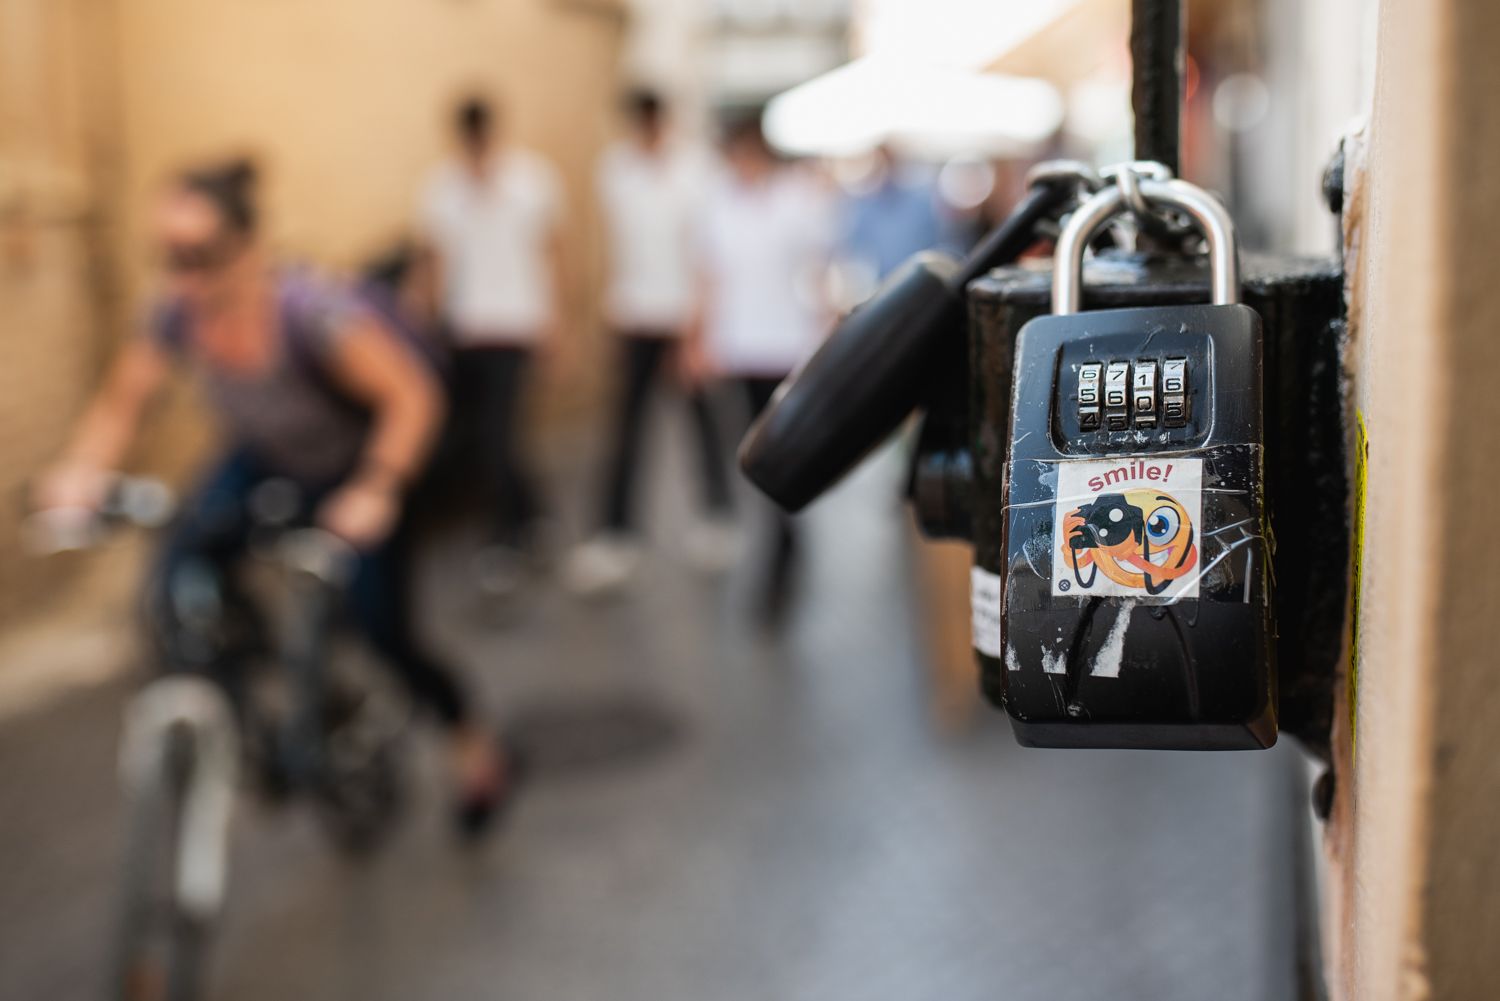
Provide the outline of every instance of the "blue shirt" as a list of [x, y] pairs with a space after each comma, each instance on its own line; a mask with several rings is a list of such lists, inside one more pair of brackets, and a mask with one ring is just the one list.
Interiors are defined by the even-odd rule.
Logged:
[[934, 191], [929, 185], [905, 182], [895, 177], [889, 177], [876, 188], [868, 192], [848, 196], [843, 200], [841, 249], [844, 257], [873, 267], [877, 280], [882, 280], [914, 253], [937, 246], [942, 238], [934, 200]]

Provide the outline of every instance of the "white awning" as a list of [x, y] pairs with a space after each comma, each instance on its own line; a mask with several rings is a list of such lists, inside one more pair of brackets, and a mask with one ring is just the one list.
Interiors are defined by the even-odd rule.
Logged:
[[888, 141], [914, 154], [939, 158], [967, 153], [991, 156], [1023, 156], [1036, 152], [1062, 125], [1065, 105], [1057, 89], [1087, 82], [1113, 61], [1128, 65], [1129, 0], [870, 0], [862, 6], [853, 34], [864, 56], [780, 94], [768, 107], [767, 135], [778, 148], [800, 155], [856, 155]]
[[855, 156], [888, 141], [916, 154], [940, 157], [969, 153], [992, 155], [1023, 155], [1034, 150], [1055, 133], [1062, 121], [1063, 103], [1056, 89], [1046, 81], [1001, 76], [900, 58], [875, 55], [863, 57], [778, 95], [767, 107], [765, 126], [768, 139], [781, 150], [798, 155]]

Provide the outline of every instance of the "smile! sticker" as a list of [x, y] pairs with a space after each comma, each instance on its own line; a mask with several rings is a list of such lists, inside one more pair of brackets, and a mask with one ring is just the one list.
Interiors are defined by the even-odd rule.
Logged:
[[1063, 596], [1115, 596], [1164, 601], [1198, 597], [1202, 459], [1136, 457], [1059, 463], [1051, 594]]

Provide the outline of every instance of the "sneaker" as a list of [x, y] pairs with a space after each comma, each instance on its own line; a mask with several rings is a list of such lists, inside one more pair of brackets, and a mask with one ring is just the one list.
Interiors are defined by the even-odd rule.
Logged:
[[697, 523], [687, 531], [684, 538], [685, 551], [689, 562], [697, 569], [706, 573], [722, 573], [733, 567], [738, 558], [742, 543], [741, 534], [737, 524], [727, 519], [715, 519]]
[[576, 548], [567, 561], [564, 573], [566, 585], [576, 594], [582, 596], [596, 596], [614, 592], [625, 586], [634, 575], [640, 560], [640, 547], [632, 538], [616, 534], [603, 534]]

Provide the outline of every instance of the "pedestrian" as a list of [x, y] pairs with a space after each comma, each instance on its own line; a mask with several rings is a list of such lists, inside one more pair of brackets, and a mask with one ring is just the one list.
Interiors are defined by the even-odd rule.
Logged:
[[453, 114], [456, 154], [432, 173], [421, 195], [419, 224], [432, 259], [445, 326], [452, 338], [456, 420], [462, 436], [461, 454], [471, 455], [484, 477], [490, 502], [491, 544], [481, 550], [475, 562], [480, 586], [499, 595], [518, 587], [525, 555], [536, 555], [541, 504], [523, 433], [524, 400], [539, 353], [564, 369], [572, 351], [566, 319], [567, 261], [564, 249], [564, 197], [557, 172], [542, 156], [504, 140], [497, 110], [487, 98], [476, 96], [462, 100]]
[[[605, 151], [597, 171], [598, 193], [606, 227], [609, 269], [604, 313], [614, 338], [620, 384], [596, 535], [576, 550], [569, 562], [567, 579], [576, 591], [587, 594], [613, 590], [630, 580], [639, 559], [641, 526], [636, 497], [651, 402], [671, 376], [681, 375], [680, 347], [693, 314], [696, 290], [693, 243], [707, 175], [707, 160], [698, 150], [672, 136], [662, 99], [653, 91], [637, 90], [623, 102], [629, 133]], [[723, 451], [706, 386], [688, 385], [682, 395], [694, 432], [701, 472], [704, 519], [684, 529], [689, 554], [705, 568], [722, 568], [732, 560], [735, 535], [730, 521], [731, 489]]]
[[[834, 239], [833, 203], [824, 183], [802, 167], [782, 162], [767, 144], [757, 113], [731, 124], [723, 142], [726, 169], [711, 187], [700, 223], [699, 246], [700, 287], [697, 321], [687, 344], [687, 368], [700, 381], [719, 376], [730, 380], [744, 397], [752, 419], [767, 406], [777, 386], [815, 350], [832, 320], [824, 290]], [[792, 517], [778, 511], [760, 586], [759, 611], [766, 625], [777, 625], [787, 609], [800, 545]]]
[[915, 253], [938, 246], [943, 240], [934, 185], [914, 166], [904, 162], [892, 146], [884, 143], [873, 151], [871, 170], [844, 194], [839, 205], [839, 235], [837, 255], [853, 302], [863, 301], [878, 285]]

